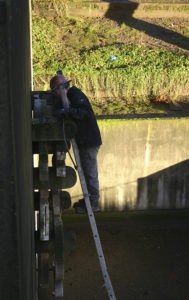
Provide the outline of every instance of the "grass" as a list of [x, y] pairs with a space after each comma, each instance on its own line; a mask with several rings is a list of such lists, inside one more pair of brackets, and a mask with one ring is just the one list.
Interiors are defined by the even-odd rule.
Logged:
[[135, 0], [132, 2], [147, 3], [165, 3], [172, 4], [176, 4], [180, 3], [178, 4], [183, 4], [187, 3], [187, 0]]
[[172, 6], [174, 7], [167, 5], [162, 5], [164, 6], [156, 5], [148, 5], [144, 7], [144, 10], [149, 12], [153, 11], [164, 10], [166, 11], [170, 10], [180, 12], [184, 12], [189, 14], [189, 6], [185, 5], [180, 6], [178, 5]]
[[[90, 2], [90, 1], [94, 2], [94, 0], [87, 0], [89, 1], [83, 0], [32, 0], [32, 3], [33, 5], [36, 4], [40, 5], [45, 3], [49, 4], [50, 3], [55, 3], [55, 4], [59, 3], [63, 4], [64, 3], [68, 3], [85, 2]], [[178, 3], [185, 3], [188, 1], [184, 0], [131, 0], [131, 2], [148, 3], [167, 3], [171, 4]], [[95, 1], [98, 2], [100, 2], [100, 0]]]
[[[180, 97], [189, 95], [189, 59], [185, 52], [178, 49], [173, 51], [169, 51], [165, 48], [143, 46], [141, 40], [144, 34], [122, 22], [113, 26], [106, 20], [93, 19], [71, 18], [59, 15], [43, 17], [36, 13], [39, 2], [43, 9], [51, 8], [54, 12], [62, 2], [60, 0], [48, 1], [45, 0], [41, 1], [34, 0], [33, 5], [33, 55], [34, 77], [34, 88], [37, 90], [45, 90], [49, 89], [49, 82], [51, 77], [55, 74], [58, 69], [63, 69], [64, 74], [72, 79], [73, 84], [78, 85], [91, 99], [94, 110], [97, 115], [106, 114], [113, 114], [143, 112], [152, 112], [153, 108], [151, 102], [155, 100], [160, 96], [164, 99], [168, 99], [174, 101], [179, 101]], [[182, 29], [185, 35], [189, 36], [187, 27]], [[117, 56], [116, 60], [111, 61], [111, 56]], [[159, 112], [163, 111], [164, 107], [159, 107]]]

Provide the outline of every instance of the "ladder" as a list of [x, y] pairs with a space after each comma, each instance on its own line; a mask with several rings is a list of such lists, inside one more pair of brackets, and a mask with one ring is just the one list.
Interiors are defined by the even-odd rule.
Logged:
[[[113, 288], [107, 269], [106, 262], [104, 256], [102, 247], [97, 227], [94, 215], [92, 210], [90, 201], [87, 188], [86, 182], [83, 170], [82, 169], [79, 152], [77, 144], [74, 138], [72, 138], [71, 141], [72, 146], [76, 163], [81, 186], [86, 206], [88, 216], [93, 236], [99, 261], [102, 274], [104, 281], [104, 286], [108, 294], [110, 300], [116, 300], [115, 294]], [[64, 85], [65, 84], [60, 84], [59, 87], [62, 104], [63, 108], [69, 108], [69, 103]]]

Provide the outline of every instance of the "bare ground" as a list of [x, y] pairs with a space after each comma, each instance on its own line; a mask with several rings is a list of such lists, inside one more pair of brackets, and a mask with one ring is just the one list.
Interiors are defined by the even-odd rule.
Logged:
[[[189, 242], [188, 238], [189, 222], [188, 213], [169, 213], [162, 213], [138, 215], [131, 213], [124, 217], [122, 216], [120, 221], [114, 222], [103, 222], [97, 221], [109, 272], [116, 294], [117, 300], [140, 300], [144, 299], [155, 300], [189, 300], [188, 280], [189, 256]], [[66, 228], [73, 230], [76, 235], [76, 248], [65, 255], [65, 278], [64, 282], [65, 290], [65, 294], [64, 299], [80, 300], [108, 299], [106, 293], [102, 288], [102, 278], [100, 273], [98, 261], [90, 229], [88, 223], [76, 223], [71, 225], [66, 225]]]
[[[120, 42], [126, 44], [134, 44], [156, 48], [165, 48], [171, 51], [179, 49], [187, 52], [189, 51], [188, 47], [189, 39], [189, 19], [183, 18], [147, 18], [139, 20], [140, 19], [130, 18], [99, 18], [98, 22], [102, 23], [102, 27], [105, 24], [113, 28], [124, 23], [129, 27], [121, 31], [119, 37]], [[137, 32], [129, 31], [130, 28], [131, 28]]]

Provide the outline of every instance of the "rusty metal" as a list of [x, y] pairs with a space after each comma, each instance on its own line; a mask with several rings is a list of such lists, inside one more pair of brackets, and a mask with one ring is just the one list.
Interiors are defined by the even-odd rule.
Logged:
[[40, 288], [48, 288], [49, 286], [49, 254], [47, 253], [40, 253], [38, 259], [38, 269], [40, 270], [39, 273], [38, 280], [38, 284]]
[[[42, 290], [48, 291], [53, 286], [52, 294], [60, 299], [63, 297], [64, 262], [63, 255], [64, 246], [62, 213], [64, 209], [69, 208], [71, 204], [71, 198], [68, 192], [61, 190], [73, 186], [76, 182], [76, 174], [74, 168], [65, 165], [66, 153], [70, 147], [70, 139], [75, 131], [75, 125], [70, 121], [65, 125], [66, 135], [66, 141], [62, 131], [62, 125], [57, 118], [54, 117], [54, 112], [56, 108], [56, 104], [51, 94], [43, 92], [32, 92], [33, 121], [33, 126], [32, 130], [33, 140], [33, 153], [39, 154], [39, 166], [33, 169], [34, 197], [34, 206], [36, 211], [39, 211], [38, 225], [36, 225], [36, 232], [35, 236], [36, 240], [36, 268], [38, 275], [38, 300], [44, 300]], [[49, 167], [49, 155], [52, 155], [52, 167]], [[49, 283], [49, 278], [54, 278], [54, 285]], [[53, 272], [53, 277], [49, 274]]]
[[57, 177], [56, 175], [56, 171], [54, 167], [49, 167], [48, 170], [49, 176], [49, 180], [47, 181], [40, 181], [39, 176], [39, 168], [34, 168], [33, 172], [34, 176], [33, 185], [34, 183], [34, 188], [35, 190], [48, 189], [54, 189], [52, 188], [61, 189], [65, 189], [70, 188], [75, 185], [77, 179], [75, 171], [72, 167], [68, 166], [66, 166], [66, 176], [64, 177]]
[[49, 239], [49, 210], [48, 193], [49, 195], [48, 190], [41, 190], [40, 193], [40, 221], [39, 225], [40, 231], [40, 240], [43, 241], [48, 241]]
[[47, 143], [45, 142], [40, 142], [39, 145], [39, 180], [43, 182], [44, 181], [48, 181], [49, 176], [48, 175], [48, 150]]
[[62, 215], [62, 211], [60, 199], [60, 191], [58, 190], [52, 190], [52, 194], [53, 212], [53, 219], [54, 239], [54, 290], [55, 296], [60, 297], [64, 296], [63, 295], [63, 289], [64, 269], [63, 248], [63, 224], [61, 216]]
[[66, 167], [65, 162], [66, 156], [66, 152], [62, 151], [61, 147], [58, 143], [56, 146], [56, 176], [59, 177], [64, 177], [65, 179], [66, 175]]

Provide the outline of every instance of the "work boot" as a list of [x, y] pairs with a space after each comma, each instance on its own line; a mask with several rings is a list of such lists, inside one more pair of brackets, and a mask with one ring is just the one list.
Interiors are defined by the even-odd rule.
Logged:
[[78, 214], [86, 214], [87, 213], [86, 206], [83, 198], [83, 201], [78, 202], [74, 203], [73, 207], [75, 208], [75, 212]]
[[99, 201], [92, 201], [91, 204], [92, 209], [94, 213], [96, 213], [100, 212], [100, 208], [98, 202]]
[[[75, 208], [75, 212], [79, 214], [82, 214], [87, 213], [86, 204], [85, 206], [85, 201], [84, 199], [80, 199], [78, 202], [74, 203], [73, 207]], [[100, 208], [98, 204], [98, 201], [92, 201], [91, 204], [92, 211], [95, 213], [100, 212]]]
[[74, 203], [73, 208], [75, 208], [79, 206], [85, 206], [85, 201], [83, 197], [82, 199], [81, 199], [78, 201]]

